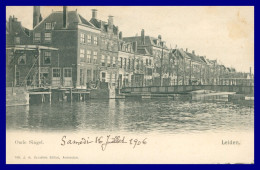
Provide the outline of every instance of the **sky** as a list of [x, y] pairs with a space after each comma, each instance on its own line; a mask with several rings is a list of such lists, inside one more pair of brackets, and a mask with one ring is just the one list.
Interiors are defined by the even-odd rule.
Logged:
[[[102, 20], [107, 21], [109, 15], [114, 16], [114, 24], [119, 27], [119, 30], [123, 32], [123, 37], [141, 35], [141, 30], [145, 29], [145, 34], [154, 37], [162, 36], [162, 40], [165, 41], [168, 47], [188, 49], [189, 52], [195, 51], [196, 55], [205, 56], [209, 59], [217, 59], [219, 63], [223, 64], [228, 67], [234, 67], [237, 71], [248, 72], [251, 66], [254, 73], [254, 7], [250, 6], [209, 6], [202, 7], [194, 6], [155, 6], [151, 7], [143, 6], [140, 7], [136, 6], [69, 6], [67, 10], [76, 10], [84, 17], [89, 20], [91, 19], [91, 9], [97, 9], [97, 18]], [[6, 7], [6, 18], [8, 21], [9, 15], [15, 15], [25, 28], [32, 29], [33, 6], [28, 6], [20, 7], [13, 6], [11, 7]], [[62, 11], [62, 6], [43, 6], [41, 9], [41, 13], [43, 18], [47, 17], [52, 11]]]

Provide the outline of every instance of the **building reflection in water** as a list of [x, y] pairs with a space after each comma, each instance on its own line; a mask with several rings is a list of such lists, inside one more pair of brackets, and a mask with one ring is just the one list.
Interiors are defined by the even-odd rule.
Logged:
[[71, 103], [63, 102], [57, 103], [25, 106], [9, 107], [6, 108], [6, 125], [7, 129], [13, 129], [48, 131], [91, 131], [114, 132], [156, 132], [179, 133], [213, 130], [222, 130], [226, 131], [243, 129], [246, 130], [254, 128], [254, 108], [240, 105], [236, 105], [232, 103], [195, 102], [183, 102], [167, 100], [158, 100], [150, 99], [144, 100], [128, 99], [126, 100], [91, 100], [84, 102], [75, 102]]

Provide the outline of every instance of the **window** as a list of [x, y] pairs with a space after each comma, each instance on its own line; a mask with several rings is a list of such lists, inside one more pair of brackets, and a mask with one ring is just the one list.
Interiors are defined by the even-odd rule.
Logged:
[[87, 50], [87, 63], [91, 63], [91, 51], [89, 50]]
[[148, 75], [152, 75], [152, 69], [150, 68], [147, 69]]
[[106, 56], [102, 55], [101, 60], [102, 66], [105, 66], [105, 57]]
[[139, 60], [137, 58], [136, 63], [136, 69], [139, 70]]
[[85, 34], [81, 33], [80, 40], [81, 43], [85, 43]]
[[34, 36], [34, 41], [41, 41], [41, 33], [35, 33]]
[[47, 30], [51, 30], [52, 28], [52, 23], [45, 23], [45, 29]]
[[85, 50], [84, 49], [80, 49], [80, 62], [85, 62]]
[[96, 82], [97, 80], [97, 70], [93, 70], [93, 81]]
[[60, 77], [60, 69], [58, 68], [53, 68], [53, 77]]
[[141, 64], [140, 69], [143, 70], [143, 60], [141, 58], [141, 62], [140, 66]]
[[44, 64], [51, 64], [51, 52], [47, 51], [49, 52], [45, 51], [47, 52], [44, 52]]
[[124, 67], [123, 66], [123, 59], [124, 58], [120, 57], [120, 68]]
[[127, 60], [128, 59], [124, 58], [124, 69], [128, 68], [127, 67]]
[[113, 67], [116, 67], [116, 58], [114, 57], [112, 58], [113, 62], [112, 60], [113, 64]]
[[152, 63], [152, 60], [150, 58], [149, 60], [149, 64], [151, 67]]
[[135, 59], [132, 59], [132, 69], [134, 72], [135, 66]]
[[113, 41], [109, 42], [108, 49], [110, 51], [112, 51], [113, 47], [113, 42], [111, 42]]
[[147, 60], [146, 58], [146, 64], [148, 67], [149, 62], [148, 58]]
[[96, 64], [97, 64], [97, 52], [95, 50], [93, 53], [93, 63]]
[[111, 65], [111, 59], [109, 55], [107, 58], [107, 67], [110, 67]]
[[105, 82], [106, 78], [106, 73], [104, 72], [102, 72], [102, 82]]
[[72, 69], [70, 68], [64, 68], [64, 77], [72, 77]]
[[20, 37], [15, 37], [15, 44], [20, 44]]
[[45, 39], [43, 39], [47, 42], [50, 42], [51, 40], [51, 33], [45, 33]]
[[92, 80], [92, 75], [91, 77], [92, 70], [88, 69], [87, 72], [87, 82], [91, 82]]
[[91, 43], [91, 35], [87, 35], [87, 42], [90, 43]]
[[83, 86], [84, 86], [84, 74], [83, 69], [80, 69], [80, 85]]
[[131, 67], [131, 59], [128, 59], [128, 68], [130, 71]]
[[26, 54], [21, 55], [18, 59], [18, 63], [19, 65], [23, 65], [26, 64]]
[[94, 40], [94, 44], [97, 45], [98, 43], [98, 39], [95, 35]]

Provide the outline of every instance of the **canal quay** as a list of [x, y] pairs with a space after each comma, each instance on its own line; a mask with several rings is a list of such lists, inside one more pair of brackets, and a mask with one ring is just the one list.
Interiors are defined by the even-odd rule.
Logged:
[[196, 101], [200, 100], [207, 101], [218, 101], [241, 102], [254, 104], [254, 88], [250, 86], [208, 86], [196, 85], [192, 86], [188, 85], [186, 86], [170, 86], [162, 87], [164, 86], [154, 87], [127, 87], [120, 89], [111, 89], [107, 88], [103, 89], [91, 89], [59, 88], [54, 89], [49, 87], [35, 88], [30, 89], [22, 87], [15, 87], [7, 88], [7, 106], [25, 105], [34, 104], [46, 103], [67, 102], [76, 102], [85, 101], [93, 99], [121, 99], [136, 98], [145, 100], [146, 99], [159, 99], [163, 98], [175, 101], [175, 100], [190, 101]]

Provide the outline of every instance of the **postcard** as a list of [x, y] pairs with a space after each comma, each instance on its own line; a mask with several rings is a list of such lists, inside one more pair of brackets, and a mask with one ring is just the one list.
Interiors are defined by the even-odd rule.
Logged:
[[254, 7], [250, 6], [6, 6], [6, 164], [239, 164], [254, 164]]

